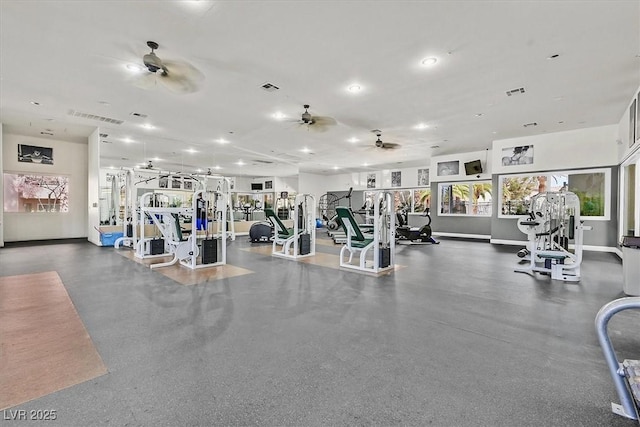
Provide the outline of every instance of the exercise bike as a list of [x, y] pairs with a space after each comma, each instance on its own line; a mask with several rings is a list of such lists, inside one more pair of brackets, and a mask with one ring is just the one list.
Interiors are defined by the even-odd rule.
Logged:
[[429, 214], [429, 209], [427, 208], [422, 216], [427, 218], [427, 223], [421, 227], [412, 227], [408, 226], [408, 209], [404, 208], [396, 213], [397, 222], [396, 231], [396, 242], [398, 243], [407, 242], [407, 244], [439, 244], [440, 242], [435, 240], [432, 236], [432, 230], [430, 226], [431, 222], [431, 218]]

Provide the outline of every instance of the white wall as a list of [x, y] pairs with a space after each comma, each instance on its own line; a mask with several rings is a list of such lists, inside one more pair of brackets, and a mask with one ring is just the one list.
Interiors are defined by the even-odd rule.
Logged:
[[[518, 173], [523, 172], [576, 169], [592, 167], [611, 166], [618, 164], [618, 145], [616, 141], [618, 137], [618, 126], [613, 125], [598, 127], [524, 137], [498, 140], [493, 141], [493, 174]], [[502, 166], [503, 149], [528, 145], [533, 145], [533, 164]]]
[[[4, 242], [49, 239], [87, 237], [88, 217], [88, 170], [87, 166], [88, 150], [88, 143], [76, 143], [45, 138], [11, 134], [3, 134], [2, 161], [5, 173], [22, 173], [29, 172], [47, 174], [57, 174], [69, 176], [69, 213], [16, 213], [8, 212], [4, 213]], [[26, 144], [53, 148], [54, 165], [47, 165], [32, 163], [21, 163], [17, 161], [18, 144]]]
[[[457, 181], [486, 180], [490, 179], [493, 172], [493, 159], [491, 150], [484, 150], [482, 151], [468, 152], [442, 156], [435, 156], [431, 158], [430, 174], [431, 182], [446, 182]], [[444, 162], [451, 162], [458, 161], [458, 174], [452, 175], [438, 176], [438, 164]], [[483, 171], [479, 176], [475, 175], [470, 176], [466, 175], [464, 163], [480, 159]]]

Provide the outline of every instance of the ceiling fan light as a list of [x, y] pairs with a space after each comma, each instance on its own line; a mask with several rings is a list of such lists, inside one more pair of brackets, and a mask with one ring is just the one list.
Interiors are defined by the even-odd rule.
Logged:
[[436, 57], [429, 57], [425, 58], [421, 61], [421, 65], [425, 66], [426, 67], [432, 66], [436, 64], [438, 60]]
[[134, 73], [139, 73], [143, 71], [145, 69], [141, 66], [136, 64], [127, 64], [126, 66], [127, 70], [128, 70]]

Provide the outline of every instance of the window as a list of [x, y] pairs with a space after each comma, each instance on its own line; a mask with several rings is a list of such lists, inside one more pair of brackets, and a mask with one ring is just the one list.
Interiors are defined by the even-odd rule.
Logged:
[[[414, 189], [394, 190], [379, 190], [382, 191], [391, 191], [394, 198], [394, 207], [396, 211], [406, 208], [411, 212], [420, 213], [431, 207], [431, 190], [428, 188], [412, 188]], [[374, 195], [378, 192], [374, 191], [364, 191], [363, 195], [364, 203], [364, 209], [370, 209], [373, 205]]]
[[487, 181], [481, 181], [479, 182], [448, 183], [439, 184], [439, 190], [440, 198], [439, 203], [440, 215], [456, 215], [479, 216], [490, 216], [492, 211], [492, 184]]
[[597, 169], [593, 170], [558, 172], [530, 175], [508, 175], [500, 177], [500, 212], [499, 217], [508, 218], [526, 214], [529, 210], [531, 197], [541, 192], [552, 191], [569, 191], [575, 193], [581, 201], [581, 215], [590, 219], [608, 220], [610, 215], [610, 199], [609, 195], [610, 183], [610, 169]]
[[413, 189], [414, 212], [424, 212], [430, 208], [431, 202], [431, 189]]
[[69, 212], [69, 179], [65, 176], [22, 174], [16, 174], [4, 173], [4, 212]]
[[412, 199], [411, 194], [411, 190], [402, 190], [393, 192], [394, 198], [394, 207], [395, 211], [399, 211], [405, 209], [407, 209], [410, 213], [411, 209]]

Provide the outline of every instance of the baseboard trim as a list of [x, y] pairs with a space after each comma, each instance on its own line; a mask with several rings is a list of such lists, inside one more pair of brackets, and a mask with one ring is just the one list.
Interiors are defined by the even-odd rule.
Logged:
[[514, 246], [526, 246], [528, 242], [526, 241], [511, 240], [497, 239], [493, 239], [493, 238], [489, 240], [491, 244], [509, 245]]
[[439, 232], [433, 232], [432, 234], [435, 236], [444, 237], [465, 238], [469, 239], [490, 240], [490, 235], [470, 234], [459, 233]]
[[33, 240], [21, 241], [5, 241], [5, 247], [13, 247], [32, 246], [36, 246], [57, 244], [80, 243], [84, 243], [89, 240], [85, 237], [80, 237], [78, 238], [72, 238], [50, 239]]

